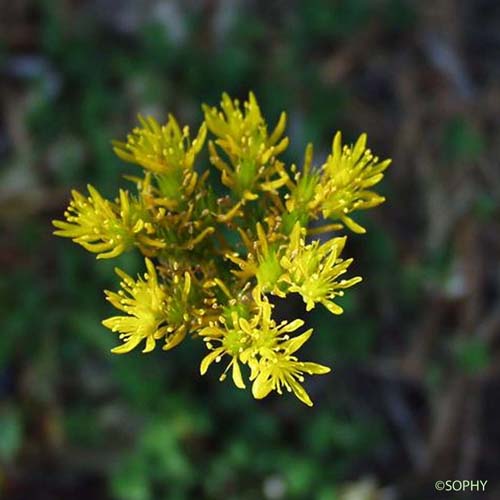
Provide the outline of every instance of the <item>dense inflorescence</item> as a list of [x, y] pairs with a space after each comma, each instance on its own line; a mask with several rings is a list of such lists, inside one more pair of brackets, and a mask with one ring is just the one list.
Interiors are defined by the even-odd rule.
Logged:
[[[122, 189], [114, 201], [106, 200], [93, 186], [88, 186], [88, 196], [74, 190], [64, 221], [53, 221], [57, 235], [71, 238], [99, 258], [113, 258], [136, 246], [145, 257], [146, 274], [135, 279], [119, 269], [115, 270], [121, 280], [119, 292], [105, 291], [106, 298], [122, 314], [105, 319], [102, 324], [118, 334], [123, 343], [112, 350], [122, 355], [141, 345], [143, 352], [151, 352], [159, 342], [165, 351], [174, 348], [189, 334], [204, 341], [209, 353], [201, 361], [200, 371], [203, 375], [212, 363], [225, 363], [221, 381], [229, 370], [237, 388], [246, 388], [245, 379], [251, 381], [254, 398], [263, 398], [271, 392], [291, 391], [306, 405], [313, 405], [302, 384], [305, 374], [325, 374], [329, 367], [299, 360], [296, 353], [312, 334], [312, 330], [298, 333], [305, 323], [300, 319], [278, 323], [273, 318], [270, 294], [283, 298], [292, 293], [300, 294], [308, 311], [320, 304], [334, 315], [344, 312], [336, 300], [346, 289], [361, 281], [360, 277], [344, 278], [353, 259], [341, 257], [347, 239], [342, 230], [364, 233], [365, 229], [352, 218], [354, 212], [378, 206], [385, 199], [370, 189], [381, 180], [391, 160], [378, 160], [366, 146], [366, 135], [362, 134], [353, 145], [343, 145], [340, 132], [335, 133], [331, 152], [323, 166], [313, 167], [313, 148], [307, 145], [303, 168], [287, 167], [279, 156], [290, 144], [285, 132], [286, 116], [283, 112], [271, 134], [254, 95], [250, 93], [248, 101], [241, 103], [224, 94], [220, 109], [203, 105], [204, 121], [193, 140], [187, 126], [181, 128], [172, 115], [163, 126], [151, 117], [139, 117], [140, 125], [134, 129], [125, 142], [114, 141], [114, 150], [120, 158], [141, 167], [141, 173], [129, 178], [135, 185], [134, 194]], [[208, 131], [213, 135], [208, 144], [209, 163], [220, 172], [220, 186], [210, 183], [210, 166], [198, 158], [206, 144]], [[331, 237], [323, 242], [314, 235], [326, 232]], [[241, 366], [246, 366], [249, 373], [246, 378]]]

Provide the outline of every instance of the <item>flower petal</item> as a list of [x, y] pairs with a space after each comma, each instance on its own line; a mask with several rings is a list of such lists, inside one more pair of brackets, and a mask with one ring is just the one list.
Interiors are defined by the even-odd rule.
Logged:
[[287, 354], [291, 354], [295, 352], [300, 349], [305, 342], [309, 339], [314, 329], [310, 329], [300, 335], [282, 343], [280, 346], [284, 348], [287, 352]]
[[293, 332], [302, 326], [303, 326], [304, 322], [304, 321], [300, 319], [296, 319], [289, 323], [288, 323], [280, 328], [280, 333], [288, 333]]
[[223, 350], [223, 348], [219, 347], [206, 355], [201, 362], [200, 367], [200, 374], [203, 375], [205, 374], [207, 370], [210, 365], [216, 358], [222, 354]]
[[148, 353], [154, 350], [156, 342], [153, 336], [148, 336], [146, 339], [146, 345], [142, 352], [144, 353]]
[[252, 393], [255, 399], [261, 399], [267, 396], [271, 392], [272, 388], [272, 377], [268, 376], [270, 375], [269, 370], [265, 369], [261, 371], [254, 381], [252, 387]]
[[313, 406], [313, 403], [310, 398], [308, 394], [302, 385], [294, 379], [290, 378], [289, 383], [292, 390], [299, 400], [311, 407]]
[[243, 380], [240, 367], [238, 362], [235, 358], [232, 363], [232, 375], [233, 381], [237, 388], [243, 389], [246, 387]]
[[344, 224], [355, 233], [362, 234], [366, 233], [366, 229], [357, 223], [351, 218], [347, 216], [344, 216], [340, 218]]
[[112, 349], [111, 350], [112, 353], [117, 354], [124, 354], [129, 352], [139, 345], [139, 344], [143, 339], [144, 338], [139, 335], [134, 335], [130, 337], [128, 341], [123, 344]]
[[300, 365], [300, 370], [306, 373], [311, 374], [325, 374], [330, 372], [332, 370], [328, 367], [317, 363], [309, 362], [301, 362]]
[[332, 314], [339, 315], [343, 313], [343, 308], [331, 301], [325, 300], [323, 300], [322, 303]]

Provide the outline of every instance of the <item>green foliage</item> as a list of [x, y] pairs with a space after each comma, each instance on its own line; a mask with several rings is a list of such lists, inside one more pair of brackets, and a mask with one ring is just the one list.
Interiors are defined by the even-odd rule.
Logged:
[[468, 339], [464, 339], [454, 344], [454, 354], [456, 362], [465, 373], [471, 374], [475, 374], [479, 373], [488, 367], [491, 362], [491, 355], [488, 345], [480, 339], [476, 338], [472, 338]]

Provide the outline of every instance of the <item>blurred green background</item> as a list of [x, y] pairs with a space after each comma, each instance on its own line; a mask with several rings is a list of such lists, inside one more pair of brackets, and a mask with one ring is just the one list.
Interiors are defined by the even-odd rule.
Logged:
[[[247, 0], [164, 1], [101, 0], [1, 0], [0, 13], [0, 499], [99, 499], [119, 500], [214, 499], [411, 500], [457, 498], [500, 499], [500, 376], [498, 368], [500, 325], [500, 167], [500, 4], [494, 0], [457, 1], [353, 0], [265, 1]], [[347, 251], [355, 256], [354, 271], [366, 279], [343, 299], [346, 314], [333, 318], [319, 310], [307, 316], [300, 302], [279, 304], [277, 314], [301, 313], [316, 330], [303, 356], [334, 367], [333, 372], [306, 384], [316, 405], [310, 409], [287, 396], [254, 401], [250, 393], [218, 381], [214, 370], [202, 379], [197, 368], [205, 347], [189, 338], [173, 352], [114, 356], [108, 351], [117, 341], [99, 322], [112, 313], [101, 290], [114, 287], [113, 262], [101, 262], [69, 241], [52, 237], [51, 219], [61, 217], [72, 187], [83, 188], [89, 181], [110, 197], [123, 185], [122, 173], [135, 171], [114, 157], [109, 141], [126, 136], [139, 112], [162, 119], [169, 111], [195, 127], [201, 120], [200, 102], [216, 105], [223, 90], [243, 98], [253, 89], [267, 118], [274, 123], [282, 109], [289, 112], [287, 160], [301, 162], [306, 142], [315, 142], [317, 163], [326, 156], [334, 130], [341, 129], [349, 141], [366, 130], [371, 147], [381, 156], [395, 159], [381, 188], [389, 202], [361, 218], [369, 234], [351, 236]], [[488, 479], [485, 494], [435, 492], [435, 479]], [[117, 262], [132, 274], [141, 268], [140, 256], [130, 253]]]

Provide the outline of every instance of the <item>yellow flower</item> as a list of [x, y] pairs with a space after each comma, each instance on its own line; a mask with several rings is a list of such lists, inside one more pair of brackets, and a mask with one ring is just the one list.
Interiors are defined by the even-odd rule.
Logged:
[[[197, 177], [196, 173], [192, 171], [193, 175], [187, 174], [175, 192], [171, 197], [167, 197], [164, 192], [164, 185], [171, 191], [172, 187], [168, 182], [169, 174], [156, 175], [154, 181], [151, 178], [151, 174], [147, 173], [143, 179], [128, 177], [137, 184], [141, 200], [154, 223], [154, 227], [161, 229], [163, 248], [170, 253], [177, 250], [192, 250], [206, 238], [214, 232], [212, 212], [215, 208], [216, 202], [208, 197], [194, 196], [190, 199], [188, 198], [193, 192], [195, 188], [201, 189], [199, 185], [204, 182], [206, 176]], [[185, 182], [189, 179], [193, 179], [196, 185], [192, 186]], [[153, 256], [148, 254], [143, 251], [148, 256]]]
[[220, 157], [213, 142], [209, 142], [210, 162], [222, 172], [222, 182], [239, 196], [249, 200], [257, 198], [256, 190], [275, 192], [287, 182], [288, 178], [282, 163], [276, 160], [276, 156], [285, 150], [289, 142], [287, 137], [282, 138], [286, 123], [286, 114], [282, 113], [273, 132], [269, 136], [267, 126], [254, 95], [250, 92], [248, 101], [244, 102], [242, 110], [238, 100], [232, 100], [227, 94], [223, 94], [221, 105], [222, 110], [204, 105], [205, 120], [209, 130], [219, 138], [215, 142], [224, 152], [230, 160], [230, 165]]
[[309, 339], [312, 333], [312, 328], [297, 336], [290, 338], [289, 334], [294, 332], [304, 325], [304, 320], [298, 319], [291, 322], [283, 321], [279, 325], [271, 318], [272, 306], [265, 296], [261, 296], [260, 291], [257, 287], [252, 294], [259, 311], [250, 322], [242, 318], [239, 323], [243, 331], [249, 336], [248, 347], [242, 350], [239, 357], [242, 362], [248, 364], [251, 370], [250, 380], [253, 380], [252, 393], [256, 399], [264, 398], [274, 389], [281, 395], [283, 386], [289, 391], [293, 391], [299, 399], [312, 407], [312, 403], [307, 393], [301, 384], [304, 380], [302, 373], [315, 374], [322, 374], [330, 372], [329, 368], [315, 363], [299, 361], [293, 354]]
[[[207, 347], [211, 352], [204, 357], [200, 365], [200, 372], [203, 376], [213, 362], [220, 362], [223, 356], [228, 355], [231, 359], [220, 378], [221, 381], [225, 380], [227, 371], [232, 367], [232, 379], [237, 388], [245, 388], [245, 384], [242, 377], [241, 369], [238, 362], [238, 356], [247, 346], [247, 342], [250, 340], [247, 334], [241, 329], [239, 322], [241, 318], [236, 310], [232, 310], [230, 318], [226, 319], [224, 316], [220, 316], [217, 323], [213, 322], [208, 326], [200, 330], [199, 335], [203, 337]], [[219, 344], [216, 348], [214, 342]]]
[[[260, 399], [266, 396], [274, 389], [281, 395], [283, 387], [292, 392], [302, 401], [311, 406], [312, 402], [301, 384], [304, 380], [302, 373], [323, 374], [329, 372], [329, 368], [315, 363], [299, 361], [293, 354], [308, 340], [312, 333], [312, 328], [291, 339], [289, 334], [303, 326], [304, 322], [299, 319], [290, 322], [284, 321], [278, 324], [272, 319], [272, 306], [257, 286], [252, 293], [255, 308], [252, 315], [248, 318], [248, 314], [241, 314], [239, 309], [234, 307], [230, 309], [230, 317], [221, 316], [218, 320], [199, 332], [210, 351], [201, 362], [200, 371], [203, 376], [213, 362], [219, 362], [227, 354], [231, 359], [219, 380], [225, 380], [227, 371], [231, 368], [233, 381], [238, 388], [245, 388], [240, 363], [248, 365], [251, 371], [249, 380], [253, 382], [252, 391], [255, 398]], [[219, 344], [216, 348], [215, 343]]]
[[202, 124], [195, 139], [191, 141], [188, 126], [181, 129], [174, 117], [170, 114], [166, 124], [161, 125], [152, 117], [143, 118], [139, 115], [141, 127], [137, 127], [127, 137], [127, 142], [113, 141], [114, 151], [123, 160], [137, 164], [155, 173], [164, 173], [174, 171], [192, 170], [195, 158], [202, 148], [206, 137], [206, 125]]
[[304, 325], [304, 321], [300, 319], [296, 319], [290, 322], [282, 321], [279, 325], [272, 317], [272, 306], [266, 296], [261, 294], [260, 288], [256, 287], [253, 291], [252, 295], [256, 311], [254, 315], [251, 319], [241, 318], [239, 322], [240, 326], [249, 339], [247, 348], [241, 351], [240, 358], [243, 363], [248, 364], [251, 370], [250, 380], [253, 380], [259, 374], [259, 358], [266, 358], [273, 357], [275, 353], [283, 349], [283, 345], [290, 341], [289, 333], [293, 333]]
[[104, 199], [96, 189], [88, 184], [89, 198], [74, 190], [72, 192], [73, 197], [65, 213], [66, 221], [53, 220], [53, 225], [58, 229], [53, 233], [59, 236], [68, 237], [89, 251], [97, 254], [98, 259], [115, 257], [137, 244], [145, 254], [153, 255], [157, 250], [165, 246], [164, 242], [155, 236], [155, 231], [146, 212], [139, 204], [132, 202], [127, 192], [121, 189], [118, 200], [114, 203]]
[[157, 339], [165, 339], [164, 350], [171, 349], [181, 342], [185, 337], [190, 320], [189, 309], [189, 296], [191, 285], [191, 280], [189, 272], [184, 273], [184, 280], [182, 284], [178, 275], [174, 276], [170, 289], [166, 288], [164, 284], [159, 283], [157, 273], [154, 264], [149, 259], [145, 259], [147, 271], [143, 278], [133, 279], [120, 269], [116, 269], [116, 273], [120, 276], [122, 289], [117, 293], [109, 291], [105, 291], [107, 299], [118, 309], [126, 313], [126, 316], [114, 316], [103, 321], [103, 325], [115, 332], [120, 332], [120, 338], [125, 342], [120, 346], [111, 350], [115, 353], [120, 354], [129, 352], [136, 347], [145, 339], [146, 343], [143, 353], [152, 351], [155, 347]]
[[308, 339], [311, 334], [311, 330], [301, 335], [304, 339], [295, 338], [290, 340], [290, 342], [296, 341], [294, 347], [284, 352], [277, 353], [273, 356], [269, 358], [262, 358], [259, 364], [259, 373], [255, 379], [252, 386], [252, 394], [257, 399], [261, 399], [265, 397], [274, 389], [281, 396], [284, 387], [288, 392], [293, 392], [299, 400], [309, 406], [314, 406], [307, 392], [302, 385], [304, 379], [303, 374], [325, 374], [330, 372], [330, 368], [316, 363], [299, 361], [296, 357], [290, 354], [296, 350]]
[[380, 162], [366, 146], [366, 133], [360, 136], [353, 147], [342, 145], [341, 133], [337, 132], [333, 141], [331, 154], [322, 168], [322, 174], [321, 181], [317, 184], [313, 207], [319, 207], [325, 218], [338, 219], [353, 231], [359, 233], [363, 233], [367, 231], [352, 219], [348, 214], [356, 210], [372, 208], [384, 202], [385, 198], [369, 189], [380, 181], [383, 177], [383, 173], [391, 162], [390, 158]]
[[237, 265], [240, 269], [231, 271], [244, 283], [255, 277], [259, 288], [263, 293], [270, 293], [282, 297], [291, 292], [300, 293], [309, 312], [317, 303], [322, 303], [331, 313], [340, 314], [344, 311], [333, 299], [344, 294], [344, 290], [361, 281], [361, 276], [349, 279], [339, 279], [347, 270], [354, 259], [343, 260], [339, 256], [346, 243], [346, 237], [336, 237], [321, 245], [319, 241], [313, 241], [310, 245], [305, 244], [306, 229], [297, 222], [292, 230], [288, 243], [283, 243], [284, 239], [270, 243], [271, 236], [265, 233], [259, 222], [257, 226], [257, 240], [252, 242], [246, 233], [239, 231], [248, 250], [245, 259], [237, 253], [227, 253], [225, 257]]
[[305, 324], [301, 319], [296, 319], [291, 322], [283, 321], [278, 325], [272, 317], [272, 312], [273, 306], [265, 295], [262, 295], [262, 290], [258, 286], [253, 289], [252, 295], [255, 309], [254, 316], [250, 319], [240, 317], [239, 324], [244, 333], [248, 336], [248, 346], [240, 352], [240, 358], [243, 363], [248, 363], [252, 372], [250, 376], [251, 381], [257, 374], [257, 366], [255, 362], [258, 356], [267, 356], [275, 350], [280, 348], [280, 342], [288, 340], [290, 334]]
[[259, 222], [256, 226], [257, 240], [253, 242], [245, 232], [240, 229], [240, 235], [247, 248], [247, 255], [245, 259], [240, 257], [238, 252], [230, 252], [226, 254], [226, 258], [239, 266], [241, 270], [232, 270], [233, 274], [237, 276], [243, 283], [254, 277], [257, 277], [257, 282], [262, 292], [271, 292], [275, 294], [283, 296], [279, 289], [276, 285], [283, 272], [279, 262], [279, 249], [276, 244], [269, 241], [269, 237], [264, 231], [262, 226]]
[[344, 310], [332, 300], [337, 296], [342, 296], [345, 289], [352, 286], [361, 281], [362, 277], [355, 277], [347, 280], [339, 279], [347, 270], [353, 259], [342, 260], [339, 256], [345, 245], [346, 237], [340, 237], [334, 238], [322, 244], [317, 240], [306, 246], [304, 238], [304, 229], [297, 223], [292, 232], [289, 247], [280, 262], [286, 273], [282, 279], [289, 284], [288, 292], [295, 292], [301, 295], [308, 311], [315, 307], [315, 303], [322, 303], [332, 314], [341, 314]]
[[[267, 299], [261, 297], [261, 290], [257, 286], [253, 291], [253, 311], [239, 299], [231, 299], [221, 315], [206, 327], [202, 328], [199, 332], [210, 351], [201, 362], [200, 371], [203, 376], [214, 361], [219, 362], [224, 355], [229, 355], [231, 359], [220, 379], [224, 380], [228, 369], [232, 367], [233, 380], [236, 386], [240, 388], [245, 387], [241, 373], [239, 362], [252, 366], [256, 356], [275, 347], [283, 334], [294, 330], [304, 323], [299, 319], [289, 324], [285, 322], [278, 326], [271, 318], [271, 306]], [[220, 344], [215, 347], [214, 343]]]

